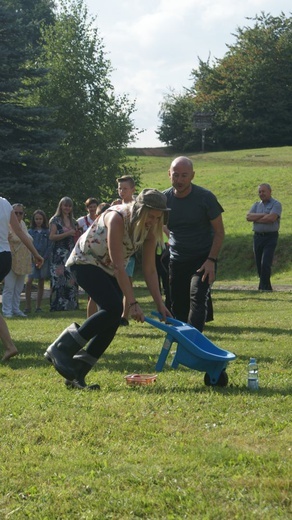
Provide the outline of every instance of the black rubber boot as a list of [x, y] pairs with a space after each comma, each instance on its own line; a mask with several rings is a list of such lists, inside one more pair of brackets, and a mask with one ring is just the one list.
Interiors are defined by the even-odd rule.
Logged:
[[44, 355], [46, 359], [52, 363], [54, 367], [60, 374], [64, 378], [72, 381], [76, 378], [75, 368], [75, 364], [72, 357], [88, 342], [83, 338], [82, 338], [78, 332], [79, 324], [73, 323], [66, 329], [60, 335], [48, 348]]
[[74, 357], [72, 361], [74, 366], [75, 373], [75, 377], [73, 381], [66, 379], [65, 383], [68, 388], [74, 388], [84, 390], [84, 389], [89, 390], [100, 390], [100, 385], [98, 384], [87, 385], [85, 381], [85, 377], [95, 364], [97, 359], [89, 354], [84, 350], [80, 350]]

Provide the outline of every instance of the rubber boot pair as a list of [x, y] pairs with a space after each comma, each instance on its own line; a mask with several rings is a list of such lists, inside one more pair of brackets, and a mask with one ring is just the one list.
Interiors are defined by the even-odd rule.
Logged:
[[[48, 348], [44, 355], [47, 360], [52, 363], [60, 375], [65, 378], [67, 386], [83, 389], [88, 388], [85, 382], [85, 377], [97, 360], [82, 350], [82, 354], [75, 359], [74, 357], [87, 342], [78, 332], [79, 324], [73, 323], [66, 329], [60, 335]], [[99, 385], [92, 385], [92, 389], [100, 389]]]

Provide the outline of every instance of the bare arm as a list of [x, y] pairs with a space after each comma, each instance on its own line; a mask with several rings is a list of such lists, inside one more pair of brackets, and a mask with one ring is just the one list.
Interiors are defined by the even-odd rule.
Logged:
[[142, 264], [143, 272], [146, 284], [160, 314], [162, 314], [164, 321], [166, 318], [166, 316], [172, 316], [168, 309], [165, 306], [163, 302], [159, 287], [158, 278], [155, 261], [155, 254], [157, 242], [155, 237], [151, 231], [149, 231], [148, 235], [143, 245], [143, 251]]
[[[130, 282], [124, 266], [125, 262], [123, 252], [123, 245], [124, 225], [123, 218], [117, 212], [111, 211], [106, 214], [104, 220], [108, 230], [108, 243], [109, 255], [114, 266], [114, 272], [120, 287], [126, 299], [127, 305], [135, 301], [134, 291]], [[130, 310], [131, 312], [132, 307], [131, 305]]]
[[50, 229], [49, 239], [52, 241], [59, 241], [67, 237], [71, 236], [75, 236], [75, 234], [76, 230], [74, 229], [73, 228], [67, 231], [60, 234], [57, 233], [57, 227], [55, 224], [51, 224]]
[[170, 233], [168, 228], [165, 224], [163, 227], [163, 230], [166, 236], [169, 238]]
[[[109, 212], [104, 218], [108, 231], [108, 245], [110, 258], [114, 266], [115, 274], [120, 287], [126, 299], [126, 303], [129, 307], [131, 317], [137, 321], [144, 322], [144, 314], [139, 304], [135, 303], [135, 295], [124, 265], [123, 245], [124, 223], [122, 218], [117, 212]], [[152, 234], [150, 240], [146, 239], [143, 246], [143, 269], [145, 280], [159, 312], [164, 316], [171, 315], [163, 303], [159, 289], [158, 280], [155, 264], [155, 256], [156, 242], [155, 238]]]
[[[222, 246], [225, 234], [222, 216], [220, 214], [217, 218], [211, 221], [211, 226], [212, 224], [214, 234], [211, 248], [208, 257], [215, 259], [217, 259]], [[198, 272], [204, 271], [202, 278], [202, 282], [208, 277], [209, 284], [212, 284], [215, 280], [215, 265], [214, 261], [207, 259], [198, 270]]]
[[39, 268], [41, 267], [44, 261], [44, 260], [39, 254], [35, 248], [31, 239], [22, 229], [20, 225], [14, 212], [13, 210], [11, 213], [10, 219], [10, 223], [11, 227], [15, 233], [23, 243], [30, 251], [33, 255], [36, 266]]

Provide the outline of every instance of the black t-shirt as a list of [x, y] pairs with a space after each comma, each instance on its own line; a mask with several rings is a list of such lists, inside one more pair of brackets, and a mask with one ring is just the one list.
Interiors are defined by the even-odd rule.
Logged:
[[167, 198], [167, 205], [171, 210], [168, 216], [168, 227], [170, 231], [169, 243], [170, 245], [170, 257], [175, 260], [181, 262], [194, 258], [198, 258], [209, 254], [213, 240], [213, 230], [211, 221], [217, 218], [224, 210], [213, 193], [201, 187], [192, 184], [192, 191], [185, 197], [181, 198], [175, 197], [172, 187], [164, 191]]

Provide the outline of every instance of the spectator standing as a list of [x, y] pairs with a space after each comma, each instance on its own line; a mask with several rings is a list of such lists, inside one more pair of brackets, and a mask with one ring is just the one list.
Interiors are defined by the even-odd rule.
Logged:
[[254, 233], [253, 244], [253, 248], [256, 265], [259, 278], [259, 284], [258, 289], [262, 291], [272, 291], [271, 281], [270, 281], [273, 259], [278, 240], [280, 221], [282, 210], [281, 203], [272, 197], [272, 191], [271, 186], [267, 183], [262, 183], [258, 188], [258, 192], [260, 201], [254, 203], [246, 217], [248, 222], [253, 222], [253, 229]]
[[76, 281], [75, 273], [71, 272], [70, 268], [65, 265], [74, 247], [78, 230], [78, 225], [73, 215], [73, 203], [70, 197], [63, 197], [59, 202], [56, 212], [50, 220], [50, 233], [49, 237], [52, 242], [51, 250], [50, 269], [51, 282], [50, 311], [72, 310], [78, 308], [78, 285]]
[[169, 171], [169, 177], [173, 186], [165, 191], [167, 199], [167, 204], [170, 209], [168, 223], [170, 255], [169, 271], [170, 275], [170, 292], [172, 311], [175, 317], [180, 320], [189, 323], [202, 332], [206, 321], [211, 286], [215, 280], [215, 276], [217, 260], [224, 238], [224, 228], [222, 218], [223, 209], [212, 192], [192, 183], [195, 174], [192, 162], [188, 157], [177, 157], [171, 164]]
[[[14, 232], [30, 251], [34, 257], [36, 265], [40, 268], [42, 266], [43, 260], [34, 247], [31, 238], [21, 227], [11, 204], [4, 198], [0, 197], [0, 282], [4, 279], [11, 270], [12, 258], [8, 237], [10, 228]], [[18, 351], [12, 339], [5, 321], [2, 315], [0, 315], [0, 338], [4, 347], [4, 353], [2, 361], [7, 361], [12, 357], [18, 354]]]
[[[135, 184], [133, 177], [127, 175], [117, 178], [118, 189], [118, 193], [121, 200], [123, 204], [127, 204], [132, 202], [134, 200]], [[135, 253], [129, 258], [126, 270], [131, 286], [133, 282], [133, 278], [135, 267]], [[125, 297], [124, 300], [123, 313], [120, 322], [120, 326], [129, 326], [129, 310], [127, 307]], [[118, 205], [118, 200], [114, 202]]]
[[96, 213], [98, 205], [98, 202], [96, 198], [90, 197], [85, 201], [85, 206], [87, 213], [88, 214], [77, 219], [77, 222], [80, 229], [82, 229], [82, 232], [85, 232], [90, 226], [94, 221], [96, 217]]
[[[4, 287], [2, 297], [2, 311], [5, 318], [12, 318], [13, 316], [22, 317], [27, 317], [25, 313], [20, 309], [21, 294], [24, 287], [25, 277], [31, 270], [31, 253], [30, 251], [10, 226], [8, 238], [10, 246], [12, 258], [12, 266], [10, 271], [4, 279]], [[17, 203], [12, 206], [17, 219], [22, 230], [32, 242], [32, 239], [28, 232], [26, 225], [23, 219], [24, 215], [24, 207], [22, 203]]]
[[33, 280], [37, 280], [38, 285], [37, 292], [36, 308], [35, 312], [42, 312], [41, 305], [43, 297], [45, 280], [49, 275], [49, 268], [50, 246], [48, 220], [45, 213], [41, 209], [37, 209], [33, 214], [31, 221], [31, 226], [28, 232], [32, 237], [35, 248], [44, 259], [44, 263], [41, 269], [39, 269], [32, 263], [32, 271], [28, 276], [25, 293], [26, 295], [26, 306], [25, 313], [27, 314], [31, 312], [31, 295]]

